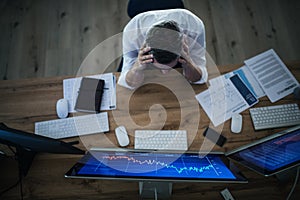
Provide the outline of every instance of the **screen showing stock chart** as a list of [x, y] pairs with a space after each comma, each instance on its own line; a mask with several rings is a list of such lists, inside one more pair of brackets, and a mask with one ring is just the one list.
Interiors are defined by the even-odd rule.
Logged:
[[197, 180], [201, 179], [206, 180], [236, 180], [237, 178], [221, 159], [221, 155], [217, 154], [200, 155], [197, 153], [186, 153], [182, 154], [174, 153], [140, 152], [116, 152], [97, 151], [90, 153], [82, 159], [80, 167], [76, 169], [77, 175], [88, 176], [113, 177], [118, 178], [118, 177], [135, 178], [141, 179], [142, 178], [156, 179], [185, 180]]
[[292, 129], [285, 134], [279, 134], [279, 136], [275, 138], [267, 140], [261, 143], [242, 149], [231, 155], [229, 157], [234, 159], [248, 167], [252, 168], [262, 174], [266, 175], [270, 175], [300, 164], [300, 127], [295, 130]]

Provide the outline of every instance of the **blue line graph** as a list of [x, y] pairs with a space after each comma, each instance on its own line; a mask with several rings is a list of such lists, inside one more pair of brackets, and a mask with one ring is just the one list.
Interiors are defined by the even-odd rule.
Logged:
[[180, 174], [184, 171], [193, 171], [201, 173], [205, 171], [205, 170], [209, 170], [214, 167], [213, 166], [212, 164], [206, 165], [208, 166], [198, 167], [194, 166], [188, 167], [177, 167], [172, 164], [171, 164], [164, 162], [153, 160], [144, 160], [142, 161], [137, 159], [133, 157], [123, 156], [104, 156], [103, 159], [114, 160], [126, 160], [130, 162], [139, 164], [140, 165], [146, 165], [144, 164], [151, 165], [159, 165], [163, 167], [176, 170], [178, 174]]
[[194, 179], [234, 179], [236, 178], [232, 173], [217, 155], [208, 155], [204, 157], [200, 157], [196, 154], [184, 154], [180, 155], [176, 154], [146, 153], [118, 152], [118, 155], [114, 152], [97, 152], [97, 154], [92, 156], [89, 160], [85, 161], [83, 167], [79, 170], [78, 174], [85, 175], [95, 175], [109, 177], [134, 177], [164, 178], [179, 179], [183, 178]]

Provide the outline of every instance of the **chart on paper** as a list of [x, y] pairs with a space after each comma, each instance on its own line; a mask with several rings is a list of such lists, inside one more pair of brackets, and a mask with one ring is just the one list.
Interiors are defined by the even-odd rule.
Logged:
[[[245, 110], [250, 107], [246, 100], [233, 84], [230, 79], [221, 76], [212, 81], [210, 88], [201, 93], [195, 96], [196, 98], [212, 122], [214, 126], [217, 126], [231, 118], [234, 113], [239, 113]], [[257, 101], [257, 99], [254, 100]]]

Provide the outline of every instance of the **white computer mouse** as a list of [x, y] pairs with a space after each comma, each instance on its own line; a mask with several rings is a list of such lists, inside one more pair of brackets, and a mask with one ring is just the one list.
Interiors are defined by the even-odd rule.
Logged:
[[59, 99], [56, 104], [56, 108], [57, 116], [60, 118], [66, 118], [68, 115], [68, 101], [65, 99]]
[[125, 147], [125, 146], [129, 145], [130, 141], [128, 135], [128, 134], [125, 127], [124, 126], [120, 126], [115, 129], [115, 134], [118, 142], [121, 147]]
[[242, 115], [240, 114], [235, 114], [232, 116], [231, 123], [231, 131], [234, 133], [240, 133], [242, 129]]

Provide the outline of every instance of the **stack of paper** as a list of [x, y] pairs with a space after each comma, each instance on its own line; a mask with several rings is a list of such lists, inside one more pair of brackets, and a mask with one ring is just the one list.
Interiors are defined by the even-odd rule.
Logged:
[[207, 114], [214, 126], [217, 126], [231, 118], [233, 114], [242, 112], [257, 103], [259, 98], [267, 95], [271, 102], [274, 102], [292, 93], [295, 88], [299, 86], [298, 82], [278, 56], [273, 49], [272, 49], [265, 52], [245, 61], [246, 65], [234, 71], [210, 80], [210, 85], [209, 89], [197, 95], [196, 98]]

